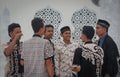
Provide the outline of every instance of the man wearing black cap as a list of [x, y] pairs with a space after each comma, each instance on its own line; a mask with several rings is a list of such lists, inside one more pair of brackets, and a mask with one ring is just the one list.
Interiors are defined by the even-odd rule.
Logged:
[[78, 72], [78, 77], [100, 77], [101, 75], [101, 69], [103, 62], [103, 56], [104, 54], [102, 48], [100, 47], [96, 44], [92, 43], [92, 41], [91, 41], [93, 37], [95, 32], [93, 28], [94, 27], [88, 26], [84, 26], [83, 29], [81, 36], [82, 41], [85, 42], [85, 43], [82, 48], [77, 48], [74, 55], [73, 64], [74, 66], [71, 67], [72, 70]]
[[55, 47], [56, 49], [55, 54], [56, 52], [55, 59], [55, 64], [56, 70], [55, 68], [56, 72], [56, 75], [59, 77], [73, 77], [75, 76], [72, 76], [76, 74], [74, 73], [73, 72], [70, 68], [70, 67], [72, 64], [74, 53], [75, 49], [78, 48], [79, 44], [78, 46], [78, 43], [71, 42], [70, 38], [71, 40], [71, 31], [69, 26], [65, 26], [60, 29], [61, 33], [61, 37], [64, 39], [59, 43], [61, 44], [59, 44]]
[[98, 42], [98, 45], [101, 46], [104, 51], [104, 60], [102, 68], [102, 77], [106, 77], [107, 76], [111, 77], [115, 77], [118, 71], [117, 58], [119, 55], [117, 46], [113, 39], [108, 35], [108, 29], [110, 25], [106, 20], [99, 19], [97, 23], [96, 29], [96, 33], [99, 37], [100, 38]]

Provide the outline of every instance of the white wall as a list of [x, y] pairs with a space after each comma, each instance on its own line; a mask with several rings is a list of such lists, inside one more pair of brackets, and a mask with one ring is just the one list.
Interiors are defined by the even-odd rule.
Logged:
[[73, 13], [77, 10], [84, 8], [82, 7], [87, 7], [93, 10], [95, 10], [95, 8], [98, 12], [98, 8], [92, 4], [90, 0], [25, 0], [27, 1], [23, 0], [4, 0], [1, 2], [0, 3], [2, 3], [2, 8], [1, 8], [3, 11], [6, 6], [9, 9], [10, 13], [10, 18], [11, 16], [10, 22], [17, 22], [21, 24], [23, 33], [24, 33], [24, 35], [22, 39], [22, 40], [26, 40], [30, 38], [33, 32], [32, 33], [31, 25], [31, 21], [35, 13], [36, 12], [41, 9], [48, 7], [50, 7], [59, 11], [60, 13], [61, 11], [63, 22], [62, 21], [61, 25], [72, 25], [71, 22], [71, 17]]
[[[24, 41], [30, 38], [33, 34], [33, 32], [31, 26], [31, 21], [33, 18], [36, 12], [41, 9], [48, 7], [52, 8], [60, 12], [62, 16], [62, 21], [60, 26], [68, 25], [72, 28], [73, 28], [71, 22], [71, 18], [73, 13], [77, 10], [81, 9], [85, 7], [89, 9], [94, 11], [97, 15], [98, 19], [99, 18], [107, 19], [111, 23], [111, 27], [109, 33], [114, 38], [118, 45], [119, 48], [120, 44], [120, 41], [117, 39], [120, 39], [120, 26], [119, 28], [120, 21], [119, 23], [120, 17], [120, 9], [119, 11], [120, 5], [119, 7], [120, 3], [119, 0], [105, 0], [100, 2], [101, 7], [99, 7], [95, 5], [90, 1], [92, 0], [0, 0], [0, 30], [1, 30], [0, 37], [1, 35], [0, 41], [1, 39], [1, 44], [5, 42], [6, 41], [8, 41], [7, 38], [2, 38], [2, 33], [3, 35], [1, 28], [2, 30], [3, 26], [7, 26], [5, 25], [1, 25], [4, 22], [1, 22], [4, 9], [7, 8], [10, 14], [10, 21], [9, 23], [15, 22], [20, 24], [22, 28], [23, 33], [24, 35], [21, 40]], [[0, 52], [0, 73], [1, 77], [3, 77], [4, 71], [3, 73], [3, 68], [5, 63], [5, 59], [3, 55], [2, 50]], [[4, 32], [7, 32], [7, 28], [6, 31]], [[72, 29], [73, 31], [75, 30], [73, 29]], [[110, 6], [112, 7], [109, 7]]]

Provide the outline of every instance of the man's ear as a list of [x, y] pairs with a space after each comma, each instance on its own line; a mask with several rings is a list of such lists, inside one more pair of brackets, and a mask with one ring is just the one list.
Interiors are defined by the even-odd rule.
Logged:
[[9, 33], [10, 37], [13, 37], [13, 32], [11, 32]]
[[107, 31], [107, 29], [105, 28], [103, 28], [106, 33]]

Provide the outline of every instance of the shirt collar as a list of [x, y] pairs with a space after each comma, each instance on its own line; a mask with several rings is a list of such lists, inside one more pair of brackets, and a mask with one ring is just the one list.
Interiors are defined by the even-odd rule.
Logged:
[[73, 43], [71, 41], [70, 44], [67, 44], [63, 41], [60, 42], [65, 46], [67, 46], [71, 44]]
[[34, 34], [33, 37], [40, 37], [41, 38], [43, 36], [36, 34]]
[[[52, 43], [51, 39], [47, 39], [49, 41], [51, 42], [49, 43]], [[46, 39], [45, 36], [44, 39]]]
[[85, 42], [85, 44], [92, 43], [94, 42], [91, 41], [87, 41], [89, 42]]
[[103, 42], [105, 39], [107, 35], [108, 34], [104, 35], [101, 39], [100, 37], [98, 45], [101, 47], [102, 47]]
[[100, 37], [100, 40], [104, 40], [107, 35], [106, 33], [101, 39]]

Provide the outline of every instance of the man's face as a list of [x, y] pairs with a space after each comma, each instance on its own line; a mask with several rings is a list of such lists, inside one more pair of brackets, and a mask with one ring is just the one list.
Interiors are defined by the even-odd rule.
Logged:
[[45, 38], [47, 39], [51, 39], [53, 35], [54, 31], [52, 27], [46, 27], [44, 34]]
[[21, 28], [18, 27], [16, 28], [11, 32], [10, 33], [11, 38], [14, 38], [17, 34], [22, 33]]
[[105, 31], [106, 33], [106, 29], [100, 25], [97, 24], [96, 27], [96, 33], [98, 36], [102, 36], [104, 33]]
[[84, 35], [82, 32], [81, 37], [82, 42], [85, 42], [86, 38], [87, 38], [85, 34]]
[[62, 35], [61, 33], [61, 38], [62, 36], [64, 41], [65, 40], [70, 41], [71, 35], [71, 31], [65, 31]]

